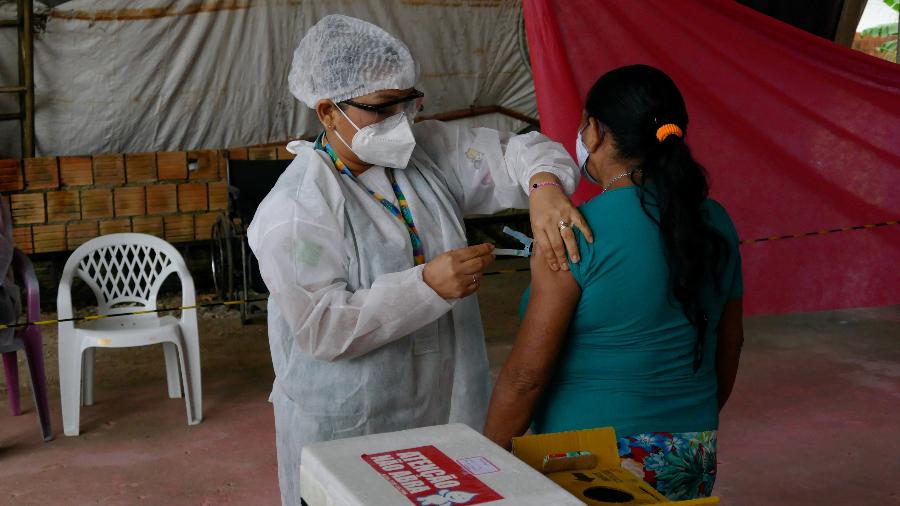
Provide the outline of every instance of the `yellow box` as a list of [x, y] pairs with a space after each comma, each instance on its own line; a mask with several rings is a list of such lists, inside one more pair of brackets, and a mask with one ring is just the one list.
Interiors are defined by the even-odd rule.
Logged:
[[590, 506], [621, 505], [638, 505], [667, 503], [688, 506], [716, 505], [720, 503], [718, 497], [713, 497], [683, 501], [670, 501], [642, 480], [621, 467], [614, 429], [610, 427], [549, 434], [523, 436], [512, 440], [512, 450], [517, 457], [536, 470], [541, 471], [544, 455], [582, 451], [589, 451], [595, 454], [598, 460], [597, 466], [592, 469], [584, 469], [551, 473], [547, 477]]

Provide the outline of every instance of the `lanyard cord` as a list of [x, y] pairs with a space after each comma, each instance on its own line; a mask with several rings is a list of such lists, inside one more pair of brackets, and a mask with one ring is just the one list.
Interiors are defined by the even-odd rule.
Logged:
[[394, 176], [394, 169], [386, 167], [386, 174], [399, 204], [399, 208], [383, 196], [365, 186], [349, 169], [339, 158], [334, 150], [328, 142], [323, 143], [324, 133], [316, 139], [314, 148], [324, 151], [328, 154], [337, 170], [361, 186], [393, 216], [403, 223], [409, 234], [412, 246], [415, 265], [425, 264], [424, 248], [420, 237], [413, 220], [412, 214], [409, 208], [407, 200]]

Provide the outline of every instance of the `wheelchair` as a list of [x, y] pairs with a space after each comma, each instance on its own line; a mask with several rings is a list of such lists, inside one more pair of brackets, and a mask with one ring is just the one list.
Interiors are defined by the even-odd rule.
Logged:
[[240, 301], [239, 306], [242, 325], [248, 323], [253, 316], [265, 313], [265, 302], [260, 300], [248, 301], [263, 298], [268, 291], [260, 275], [258, 262], [250, 250], [247, 242], [246, 231], [259, 205], [292, 160], [227, 160], [228, 210], [220, 214], [213, 226], [210, 239], [211, 257], [211, 266], [216, 294], [223, 301]]

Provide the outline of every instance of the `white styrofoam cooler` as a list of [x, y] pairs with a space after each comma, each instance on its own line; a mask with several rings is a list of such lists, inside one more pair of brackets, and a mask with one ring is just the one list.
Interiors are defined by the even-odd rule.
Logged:
[[309, 506], [350, 506], [415, 505], [442, 506], [487, 504], [496, 505], [585, 505], [547, 478], [466, 425], [452, 424], [319, 443], [306, 446], [302, 452], [300, 479], [302, 496]]

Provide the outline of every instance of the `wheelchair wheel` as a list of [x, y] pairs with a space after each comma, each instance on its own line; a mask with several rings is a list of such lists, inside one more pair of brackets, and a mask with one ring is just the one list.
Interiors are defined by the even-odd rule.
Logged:
[[216, 294], [219, 300], [232, 300], [237, 296], [236, 283], [236, 268], [233, 249], [234, 242], [238, 235], [236, 227], [225, 214], [220, 214], [213, 226], [210, 243], [211, 253], [211, 266]]

